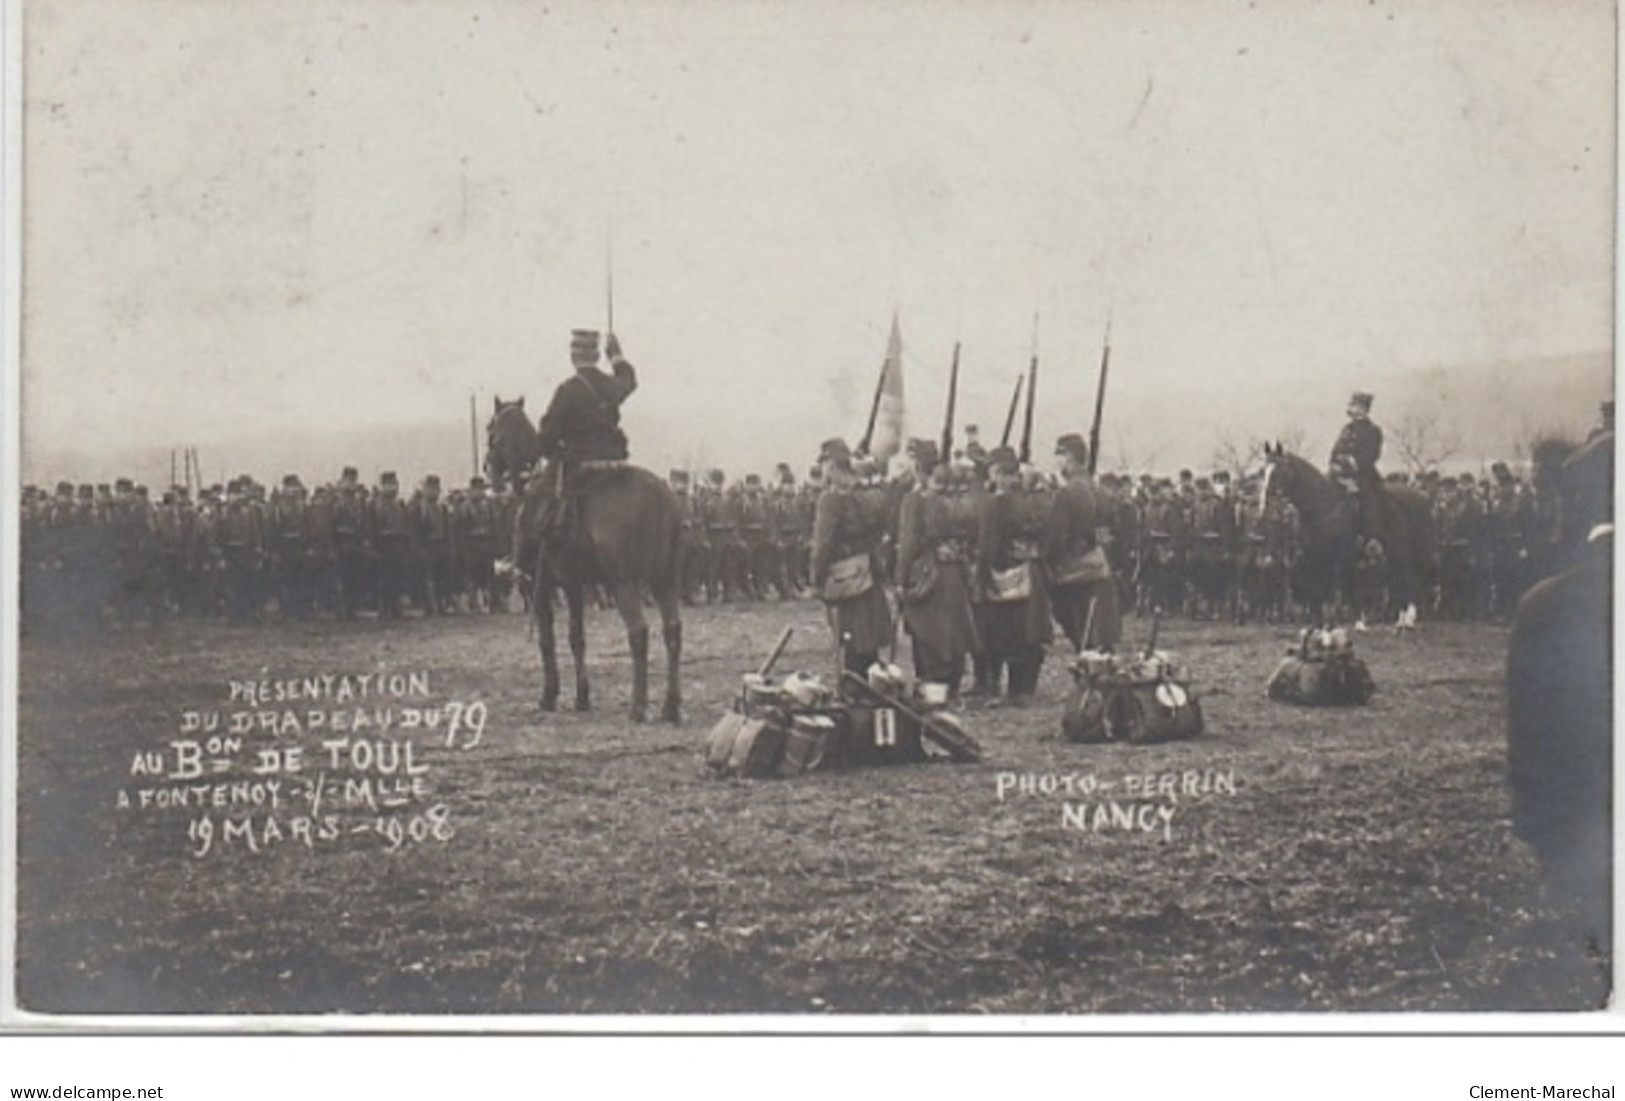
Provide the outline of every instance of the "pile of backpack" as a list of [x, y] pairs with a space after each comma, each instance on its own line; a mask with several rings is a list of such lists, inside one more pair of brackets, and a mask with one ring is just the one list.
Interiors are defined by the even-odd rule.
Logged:
[[1111, 742], [1146, 744], [1195, 738], [1203, 732], [1204, 722], [1200, 703], [1183, 672], [1168, 653], [1155, 649], [1139, 654], [1118, 654], [1106, 651], [1084, 650], [1068, 664], [1074, 681], [1062, 713], [1062, 737], [1069, 742], [1089, 744]]
[[1375, 684], [1365, 663], [1355, 655], [1352, 639], [1344, 628], [1306, 628], [1298, 643], [1279, 664], [1268, 682], [1267, 693], [1270, 699], [1302, 706], [1359, 706], [1368, 703], [1375, 690]]
[[734, 705], [713, 727], [706, 740], [705, 761], [715, 775], [754, 778], [787, 778], [820, 769], [924, 762], [935, 757], [964, 762], [980, 760], [981, 748], [943, 703], [909, 681], [895, 666], [876, 665], [865, 679], [850, 672], [843, 674], [838, 690], [819, 677], [797, 672], [781, 678], [761, 673], [746, 674]]

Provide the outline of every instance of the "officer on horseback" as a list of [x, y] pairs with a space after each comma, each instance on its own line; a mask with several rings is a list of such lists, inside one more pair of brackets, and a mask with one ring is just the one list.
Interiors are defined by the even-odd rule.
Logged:
[[619, 425], [621, 405], [637, 387], [636, 370], [625, 358], [614, 332], [608, 334], [604, 350], [610, 360], [612, 373], [599, 368], [599, 332], [592, 330], [573, 330], [570, 354], [575, 373], [558, 385], [539, 425], [540, 456], [550, 462], [550, 489], [543, 529], [560, 536], [570, 529], [581, 480], [578, 473], [587, 465], [624, 462], [629, 457], [628, 440]]
[[575, 470], [584, 462], [625, 461], [628, 457], [628, 441], [619, 424], [621, 405], [637, 387], [636, 370], [624, 357], [614, 332], [608, 334], [604, 349], [611, 363], [613, 374], [599, 368], [598, 332], [591, 330], [576, 330], [572, 333], [571, 358], [575, 373], [559, 385], [539, 423], [541, 456]]
[[1373, 399], [1370, 393], [1356, 392], [1351, 398], [1347, 409], [1348, 419], [1334, 444], [1329, 461], [1328, 475], [1352, 496], [1358, 518], [1357, 531], [1369, 534], [1379, 506], [1383, 480], [1375, 466], [1382, 452], [1383, 438], [1382, 430], [1368, 418]]

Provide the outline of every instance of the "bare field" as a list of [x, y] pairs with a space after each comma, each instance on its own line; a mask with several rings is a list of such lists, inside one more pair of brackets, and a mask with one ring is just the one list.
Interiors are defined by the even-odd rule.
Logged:
[[[86, 641], [23, 640], [20, 659], [19, 1003], [42, 1013], [804, 1013], [1069, 1014], [1155, 1012], [1592, 1009], [1606, 998], [1605, 978], [1575, 944], [1567, 917], [1543, 904], [1528, 851], [1511, 836], [1504, 780], [1504, 628], [1430, 624], [1412, 638], [1375, 632], [1358, 640], [1380, 689], [1371, 707], [1343, 712], [1299, 710], [1266, 701], [1262, 685], [1294, 634], [1290, 628], [1169, 621], [1160, 641], [1191, 669], [1209, 731], [1198, 741], [1153, 747], [1067, 745], [1054, 739], [1067, 678], [1058, 660], [1046, 663], [1038, 708], [968, 712], [986, 761], [823, 772], [786, 782], [712, 780], [698, 755], [707, 730], [786, 624], [798, 629], [781, 669], [826, 670], [832, 662], [820, 608], [807, 603], [689, 610], [682, 727], [627, 724], [626, 642], [612, 613], [593, 615], [594, 714], [538, 713], [539, 664], [522, 616], [113, 630]], [[231, 682], [377, 673], [428, 673], [428, 697], [366, 701], [396, 709], [484, 702], [484, 731], [252, 731], [219, 772], [181, 781], [184, 711], [339, 709], [331, 700], [250, 708], [228, 699]], [[276, 809], [249, 800], [261, 749], [301, 747], [301, 771], [280, 774]], [[418, 788], [383, 767], [387, 742], [412, 743]], [[1164, 808], [1128, 826], [1092, 808], [1111, 800]], [[323, 742], [364, 738], [377, 749], [363, 760]], [[243, 784], [243, 802], [217, 809], [214, 785]], [[1018, 778], [1047, 776], [1063, 787], [1026, 790]], [[187, 806], [156, 805], [191, 784]]]

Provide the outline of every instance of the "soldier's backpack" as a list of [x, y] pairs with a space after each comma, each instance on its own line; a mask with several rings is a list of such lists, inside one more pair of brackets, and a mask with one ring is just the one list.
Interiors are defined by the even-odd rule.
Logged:
[[1365, 663], [1355, 656], [1352, 643], [1344, 630], [1311, 629], [1304, 632], [1299, 644], [1277, 666], [1267, 685], [1269, 699], [1304, 706], [1360, 706], [1368, 703], [1375, 690], [1375, 684]]
[[1169, 656], [1157, 650], [1143, 656], [1084, 651], [1068, 666], [1075, 680], [1062, 712], [1062, 738], [1077, 743], [1122, 742], [1144, 744], [1196, 738], [1204, 731], [1204, 720], [1199, 700]]

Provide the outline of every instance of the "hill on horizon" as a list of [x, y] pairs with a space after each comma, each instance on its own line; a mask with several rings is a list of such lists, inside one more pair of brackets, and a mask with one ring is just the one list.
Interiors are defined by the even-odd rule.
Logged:
[[[1545, 432], [1579, 438], [1598, 420], [1598, 403], [1614, 393], [1614, 371], [1611, 351], [1516, 362], [1304, 378], [1258, 372], [1239, 377], [1194, 376], [1172, 394], [1139, 386], [1131, 364], [1114, 362], [1102, 450], [1102, 469], [1168, 472], [1184, 467], [1212, 468], [1227, 454], [1244, 455], [1264, 439], [1281, 439], [1318, 463], [1342, 426], [1347, 396], [1356, 388], [1376, 394], [1373, 418], [1386, 432], [1383, 469], [1404, 469], [1401, 445], [1407, 432], [1432, 443], [1445, 470], [1477, 470], [1498, 459], [1518, 462], [1532, 439]], [[825, 404], [787, 393], [751, 396], [750, 407], [708, 408], [691, 394], [662, 392], [656, 377], [627, 405], [625, 419], [634, 461], [653, 470], [723, 468], [731, 477], [768, 472], [785, 460], [800, 478], [812, 462], [820, 439], [842, 433], [855, 442], [862, 426], [831, 425]], [[474, 445], [465, 408], [440, 423], [354, 428], [341, 432], [242, 430], [213, 440], [177, 441], [175, 447], [196, 446], [205, 482], [216, 483], [246, 472], [267, 485], [295, 472], [309, 485], [336, 479], [344, 465], [356, 465], [366, 482], [391, 469], [409, 486], [435, 471], [449, 485], [464, 484], [474, 470]], [[21, 479], [24, 483], [103, 482], [126, 476], [155, 488], [169, 484], [173, 450], [167, 446], [108, 448], [31, 443], [24, 427]], [[1093, 368], [1071, 380], [1072, 417], [1061, 408], [1040, 406], [1034, 453], [1045, 466], [1055, 433], [1087, 429], [1088, 412], [1077, 395], [1092, 390]], [[908, 435], [934, 437], [939, 431], [944, 382], [910, 368]], [[1039, 391], [1058, 403], [1066, 392], [1052, 383]], [[997, 439], [998, 427], [983, 422], [982, 437]], [[483, 422], [477, 426], [478, 446], [484, 448]], [[961, 413], [959, 429], [978, 414]]]

